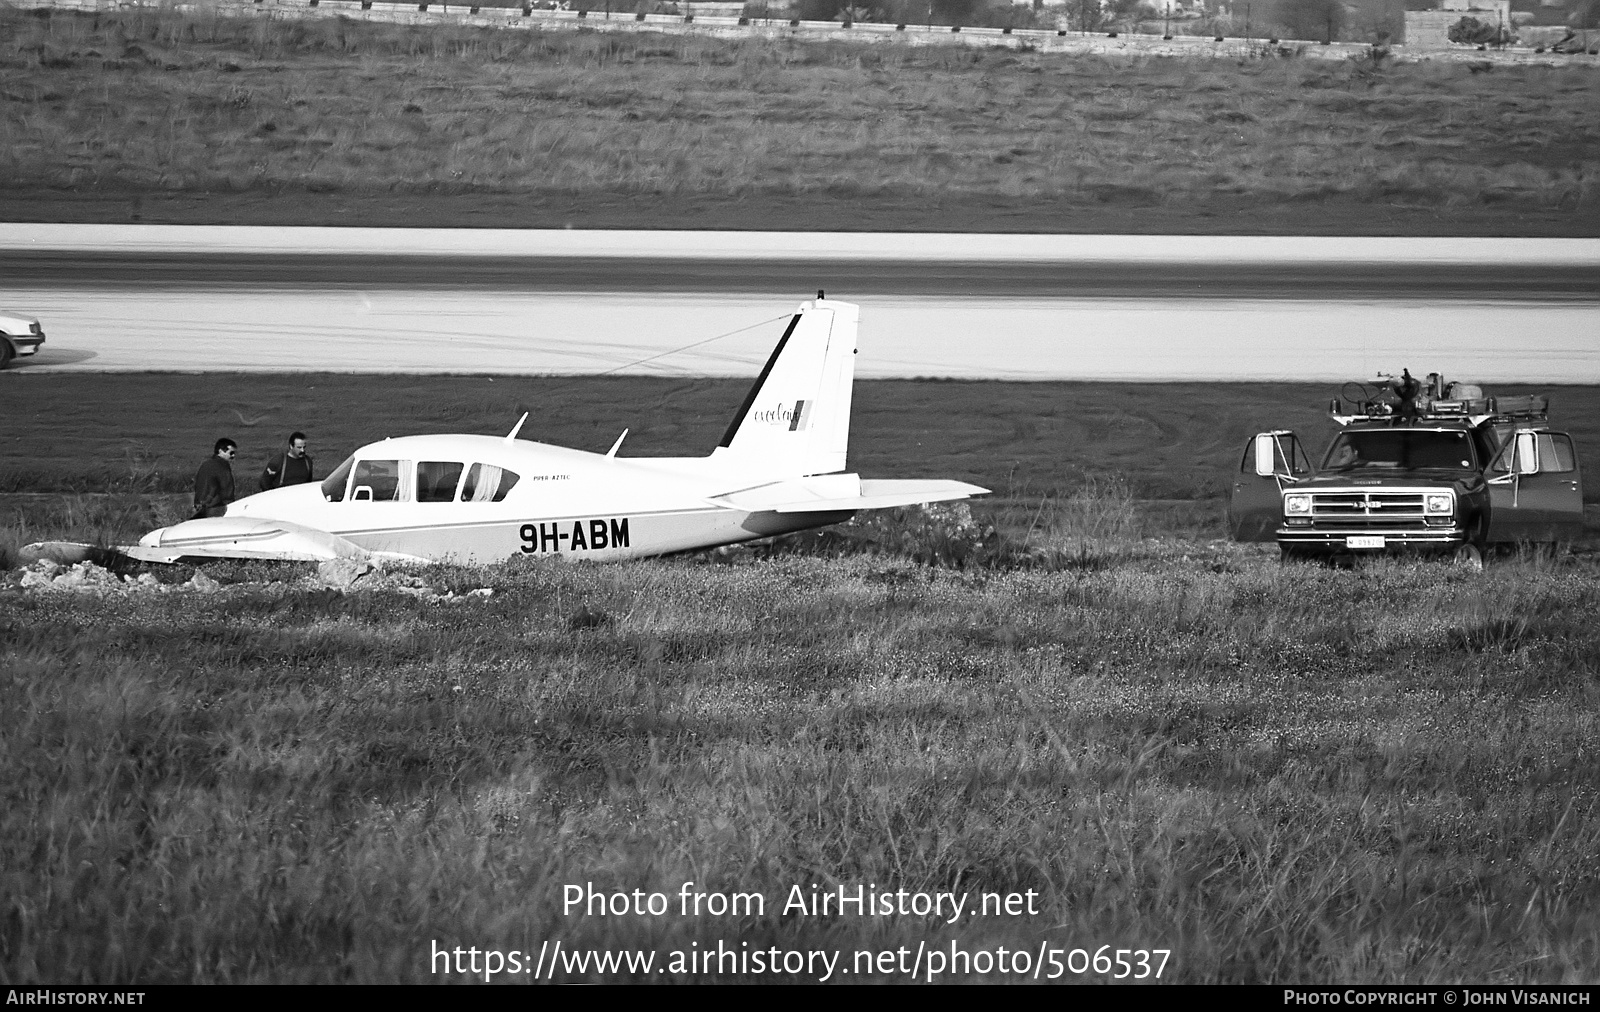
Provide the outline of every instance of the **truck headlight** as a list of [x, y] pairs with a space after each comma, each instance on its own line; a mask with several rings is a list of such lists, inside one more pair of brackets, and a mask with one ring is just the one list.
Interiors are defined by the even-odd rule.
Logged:
[[1425, 514], [1434, 515], [1448, 515], [1453, 513], [1454, 501], [1453, 494], [1426, 494], [1424, 502]]
[[1287, 516], [1306, 516], [1312, 512], [1311, 498], [1310, 494], [1289, 494], [1284, 496], [1284, 511]]

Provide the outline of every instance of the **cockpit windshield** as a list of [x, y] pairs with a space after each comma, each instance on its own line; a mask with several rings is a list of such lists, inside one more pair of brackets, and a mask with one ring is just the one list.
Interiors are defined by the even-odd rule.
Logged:
[[348, 478], [356, 460], [356, 456], [352, 454], [321, 483], [321, 491], [326, 501], [337, 502], [344, 500]]
[[1474, 467], [1474, 450], [1468, 433], [1460, 430], [1436, 430], [1395, 428], [1347, 431], [1340, 433], [1330, 447], [1323, 465], [1323, 470], [1347, 471], [1359, 468], [1419, 469], [1469, 469]]

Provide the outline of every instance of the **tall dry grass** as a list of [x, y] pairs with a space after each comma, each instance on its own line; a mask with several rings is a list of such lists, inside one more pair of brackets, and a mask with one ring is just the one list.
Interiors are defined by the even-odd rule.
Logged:
[[[492, 585], [494, 597], [440, 605], [389, 588], [338, 594], [257, 565], [226, 571], [223, 589], [87, 597], [0, 589], [0, 972], [10, 981], [429, 981], [430, 943], [496, 948], [734, 945], [873, 950], [928, 945], [1172, 948], [1166, 981], [1586, 981], [1600, 971], [1595, 668], [1600, 575], [1593, 562], [1507, 561], [1475, 576], [1447, 566], [1386, 562], [1351, 570], [1285, 567], [1254, 549], [1141, 542], [1114, 565], [1046, 570], [997, 561], [952, 568], [915, 561], [928, 544], [834, 558], [714, 556], [610, 566], [516, 562], [478, 572], [435, 566], [418, 574], [439, 591]], [[790, 884], [874, 883], [913, 890], [1038, 891], [1040, 914], [946, 925], [916, 917], [801, 919], [775, 913]], [[564, 885], [676, 893], [682, 882], [767, 895], [768, 913], [734, 918], [563, 916]], [[1130, 531], [1117, 492], [1081, 503], [1062, 531]]]

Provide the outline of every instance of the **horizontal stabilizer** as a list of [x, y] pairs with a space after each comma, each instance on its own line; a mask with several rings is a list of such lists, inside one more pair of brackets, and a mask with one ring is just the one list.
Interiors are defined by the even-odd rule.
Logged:
[[753, 512], [795, 513], [879, 509], [960, 499], [987, 493], [988, 489], [954, 480], [927, 480], [861, 479], [853, 474], [819, 476], [772, 483], [715, 497], [710, 501], [715, 504]]
[[185, 557], [262, 559], [288, 561], [329, 561], [337, 559], [367, 560], [369, 553], [346, 539], [322, 530], [287, 521], [225, 516], [187, 521], [147, 533], [137, 545], [118, 549], [130, 557], [150, 562], [172, 562]]

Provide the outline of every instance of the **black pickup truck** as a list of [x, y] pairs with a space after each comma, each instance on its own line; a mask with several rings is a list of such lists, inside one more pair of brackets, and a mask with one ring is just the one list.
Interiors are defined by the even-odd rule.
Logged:
[[1428, 386], [1406, 401], [1383, 395], [1331, 402], [1329, 415], [1341, 427], [1314, 469], [1293, 431], [1262, 432], [1250, 440], [1230, 484], [1229, 521], [1231, 535], [1239, 541], [1277, 541], [1285, 558], [1392, 552], [1429, 552], [1477, 562], [1488, 545], [1512, 543], [1552, 544], [1575, 540], [1582, 531], [1582, 491], [1577, 457], [1570, 435], [1548, 428], [1548, 398], [1540, 396], [1489, 398], [1476, 386], [1446, 383], [1430, 374]]

